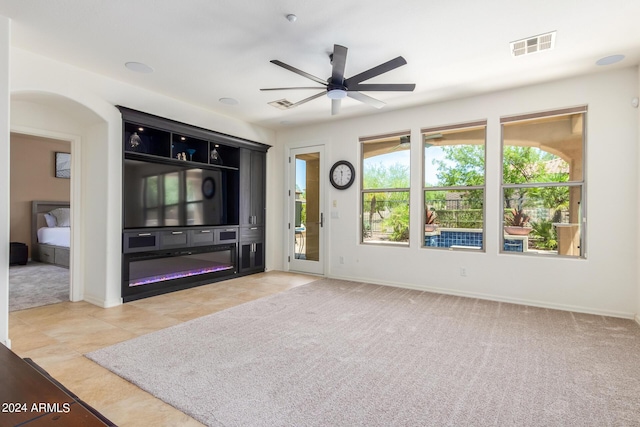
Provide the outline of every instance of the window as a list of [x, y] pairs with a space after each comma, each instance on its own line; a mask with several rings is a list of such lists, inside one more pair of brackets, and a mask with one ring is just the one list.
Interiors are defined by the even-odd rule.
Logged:
[[370, 138], [361, 138], [362, 157], [361, 228], [361, 242], [366, 243], [391, 244], [408, 246], [409, 240], [410, 148], [411, 143], [409, 133], [402, 133]]
[[504, 213], [503, 219], [502, 252], [510, 252], [578, 257], [584, 256], [583, 226], [584, 174], [584, 128], [586, 107], [582, 107], [526, 116], [502, 118], [502, 194]]
[[424, 155], [424, 212], [423, 216], [424, 232], [424, 246], [437, 248], [479, 250], [484, 249], [484, 209], [485, 187], [485, 155], [486, 121], [436, 128], [422, 129], [422, 139]]

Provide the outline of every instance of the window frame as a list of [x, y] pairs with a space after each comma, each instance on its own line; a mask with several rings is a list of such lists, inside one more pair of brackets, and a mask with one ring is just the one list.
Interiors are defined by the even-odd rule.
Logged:
[[[420, 129], [421, 141], [421, 161], [422, 165], [421, 180], [421, 242], [420, 247], [425, 249], [434, 250], [442, 250], [486, 253], [486, 244], [487, 240], [486, 231], [486, 224], [487, 220], [486, 215], [487, 181], [487, 134], [488, 120], [484, 119], [447, 125], [429, 127]], [[474, 128], [484, 128], [484, 174], [483, 185], [479, 186], [435, 186], [427, 187], [425, 178], [427, 169], [426, 161], [424, 151], [424, 142], [423, 135], [431, 133], [453, 130], [458, 130], [471, 129]], [[428, 191], [463, 191], [465, 190], [482, 190], [483, 194], [482, 201], [482, 248], [478, 249], [457, 247], [439, 247], [426, 245], [424, 232], [426, 217], [426, 195]]]
[[411, 209], [409, 209], [408, 234], [408, 238], [406, 242], [390, 242], [380, 241], [368, 242], [364, 240], [364, 195], [370, 193], [382, 193], [403, 192], [408, 194], [408, 205], [411, 206], [411, 182], [412, 178], [411, 171], [411, 146], [408, 151], [409, 155], [408, 187], [396, 188], [376, 188], [364, 189], [365, 172], [364, 163], [365, 159], [364, 154], [364, 148], [366, 143], [372, 143], [382, 139], [406, 136], [411, 136], [411, 130], [400, 131], [363, 137], [359, 137], [360, 155], [360, 183], [359, 208], [360, 212], [359, 219], [359, 244], [371, 246], [398, 247], [404, 247], [409, 248], [411, 245]]
[[[587, 164], [587, 137], [588, 105], [580, 106], [507, 116], [500, 117], [500, 177], [499, 182], [500, 186], [499, 193], [500, 198], [499, 209], [500, 214], [498, 231], [499, 235], [499, 254], [522, 256], [545, 257], [583, 260], [587, 258]], [[528, 251], [520, 252], [511, 252], [504, 249], [505, 240], [504, 233], [504, 189], [531, 188], [550, 188], [553, 187], [580, 188], [580, 197], [578, 215], [580, 237], [579, 241], [580, 255], [543, 254]], [[581, 143], [582, 157], [582, 165], [581, 180], [570, 180], [563, 182], [556, 181], [550, 182], [532, 182], [520, 184], [504, 183], [504, 157], [505, 125], [517, 122], [524, 123], [538, 119], [573, 115], [574, 114], [582, 114], [582, 139]]]

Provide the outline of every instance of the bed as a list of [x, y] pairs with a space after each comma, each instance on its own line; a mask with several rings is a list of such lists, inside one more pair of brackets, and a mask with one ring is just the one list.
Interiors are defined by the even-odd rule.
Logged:
[[[41, 262], [54, 264], [69, 268], [70, 250], [70, 225], [68, 215], [70, 206], [70, 202], [32, 201], [32, 225], [31, 230], [32, 260]], [[61, 224], [57, 223], [57, 217], [53, 214], [58, 214]]]

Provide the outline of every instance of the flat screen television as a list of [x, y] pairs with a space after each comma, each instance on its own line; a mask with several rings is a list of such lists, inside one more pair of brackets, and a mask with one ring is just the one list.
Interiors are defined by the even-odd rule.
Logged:
[[238, 225], [238, 171], [215, 168], [198, 168], [191, 164], [182, 164], [125, 159], [124, 164], [123, 185], [124, 229], [160, 227]]

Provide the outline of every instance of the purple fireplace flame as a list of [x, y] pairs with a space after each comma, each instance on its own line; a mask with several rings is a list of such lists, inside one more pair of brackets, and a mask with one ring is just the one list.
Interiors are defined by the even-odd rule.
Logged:
[[233, 266], [225, 265], [220, 265], [218, 266], [214, 266], [190, 270], [178, 272], [175, 272], [146, 277], [130, 281], [128, 286], [132, 287], [151, 284], [154, 283], [194, 276], [222, 271], [235, 268]]

